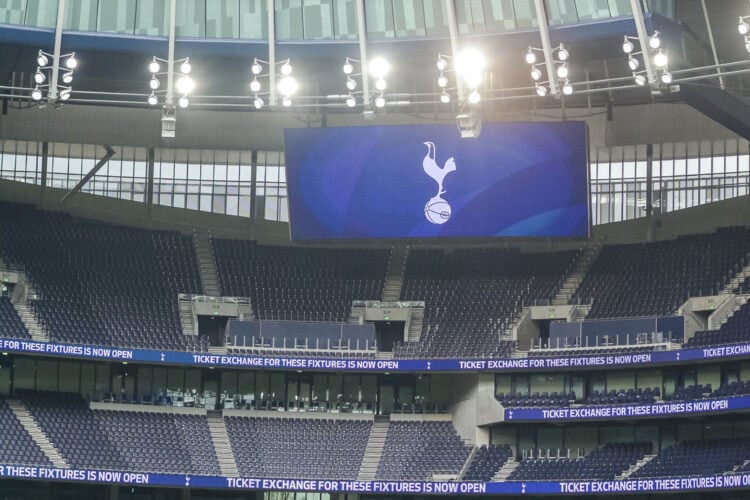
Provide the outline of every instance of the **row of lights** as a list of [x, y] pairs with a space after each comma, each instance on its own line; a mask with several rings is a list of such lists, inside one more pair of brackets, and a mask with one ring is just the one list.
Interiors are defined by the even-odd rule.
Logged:
[[558, 84], [561, 89], [563, 94], [570, 95], [573, 93], [573, 87], [569, 78], [569, 69], [568, 62], [570, 58], [570, 52], [562, 43], [555, 47], [552, 51], [555, 58], [553, 65], [555, 69], [555, 75], [548, 75], [547, 81], [542, 81], [543, 74], [543, 69], [545, 65], [544, 61], [538, 60], [537, 53], [539, 52], [543, 53], [543, 49], [531, 47], [530, 46], [525, 56], [525, 62], [531, 66], [530, 75], [534, 83], [536, 93], [541, 97], [546, 96], [549, 92], [549, 88], [546, 86], [550, 84], [552, 78], [557, 78]]
[[[467, 49], [454, 59], [452, 69], [449, 63], [451, 56], [439, 54], [436, 64], [438, 72], [437, 85], [441, 90], [440, 101], [447, 104], [452, 101], [450, 92], [457, 87], [450, 87], [449, 75], [454, 74], [456, 79], [460, 78], [468, 89], [467, 101], [471, 104], [477, 104], [481, 98], [479, 91], [484, 76], [485, 60], [481, 53], [473, 49]], [[361, 61], [347, 56], [343, 68], [346, 87], [348, 91], [345, 102], [350, 109], [357, 105], [358, 85], [357, 79], [371, 76], [374, 80], [375, 95], [374, 103], [380, 109], [386, 105], [385, 92], [387, 85], [386, 77], [390, 70], [390, 63], [381, 57], [371, 60], [368, 65], [369, 75], [362, 75]], [[545, 64], [536, 56], [542, 49], [529, 47], [524, 61], [531, 66], [530, 75], [539, 96], [547, 96], [551, 79], [557, 77], [562, 94], [569, 95], [574, 92], [569, 77], [569, 51], [563, 44], [553, 48], [555, 75], [548, 75], [548, 79], [543, 82]], [[269, 62], [254, 57], [251, 67], [252, 80], [249, 85], [255, 109], [262, 109], [265, 104], [263, 97], [269, 94], [260, 81], [269, 77]], [[276, 63], [279, 68], [277, 90], [282, 97], [282, 106], [287, 107], [292, 105], [292, 97], [299, 88], [298, 82], [291, 76], [292, 70], [291, 60], [287, 59]], [[195, 82], [189, 75], [193, 68], [188, 57], [175, 61], [179, 68], [175, 89], [180, 95], [178, 105], [183, 108], [189, 107], [189, 94], [195, 89]], [[621, 48], [628, 57], [628, 65], [637, 84], [643, 86], [648, 82], [643, 71], [639, 71], [641, 63], [637, 56], [644, 56], [643, 51], [635, 51], [636, 37], [626, 35]], [[649, 39], [649, 47], [653, 52], [653, 63], [660, 71], [660, 81], [665, 84], [672, 83], [672, 76], [667, 69], [668, 57], [662, 49], [659, 33], [655, 32]], [[154, 106], [159, 103], [158, 95], [165, 92], [159, 77], [167, 73], [161, 71], [161, 64], [170, 62], [154, 56], [148, 68], [151, 73], [149, 85], [151, 91], [147, 103]], [[47, 79], [45, 72], [51, 69], [49, 62], [50, 55], [40, 50], [37, 59], [38, 66], [34, 76], [36, 85], [31, 95], [35, 101], [41, 100], [44, 83]], [[70, 96], [74, 70], [78, 64], [74, 53], [61, 56], [67, 69], [61, 78], [64, 85], [60, 89], [60, 100], [67, 100]], [[750, 16], [740, 17], [738, 31], [745, 37], [746, 45], [750, 53], [750, 26], [744, 21]], [[360, 65], [360, 70], [355, 73], [355, 65]]]
[[[49, 60], [55, 56], [39, 49], [37, 57], [37, 68], [34, 75], [35, 88], [32, 91], [31, 96], [34, 101], [40, 101], [43, 97], [43, 89], [47, 88], [49, 92], [49, 83], [45, 83], [49, 77], [48, 73], [54, 68]], [[66, 69], [61, 78], [63, 85], [58, 84], [59, 97], [63, 102], [70, 98], [72, 91], [73, 74], [78, 65], [78, 61], [75, 56], [74, 52], [60, 56], [62, 63]]]
[[[666, 53], [662, 48], [662, 44], [658, 30], [648, 38], [648, 48], [651, 52], [652, 62], [659, 72], [658, 77], [662, 83], [667, 85], [672, 83], [672, 75], [668, 70], [668, 57]], [[622, 50], [628, 57], [628, 66], [632, 73], [635, 83], [641, 86], [647, 85], [647, 77], [644, 70], [639, 71], [641, 64], [640, 59], [636, 56], [649, 57], [643, 50], [635, 51], [635, 42], [639, 41], [637, 37], [629, 36], [625, 36], [622, 46]]]

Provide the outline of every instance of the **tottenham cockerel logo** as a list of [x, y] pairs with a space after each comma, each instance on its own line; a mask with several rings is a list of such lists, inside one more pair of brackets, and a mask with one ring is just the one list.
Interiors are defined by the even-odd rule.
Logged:
[[456, 170], [455, 162], [453, 156], [447, 160], [442, 168], [436, 163], [436, 149], [434, 143], [430, 142], [423, 142], [427, 147], [427, 153], [423, 160], [423, 168], [426, 174], [434, 180], [437, 184], [437, 194], [430, 199], [426, 204], [424, 210], [425, 216], [430, 223], [437, 224], [443, 224], [449, 220], [451, 215], [451, 207], [447, 201], [441, 197], [447, 192], [443, 188], [443, 182], [445, 177], [450, 173]]

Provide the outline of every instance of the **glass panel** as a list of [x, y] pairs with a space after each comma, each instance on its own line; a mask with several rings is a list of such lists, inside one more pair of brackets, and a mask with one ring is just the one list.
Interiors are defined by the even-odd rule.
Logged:
[[357, 39], [356, 9], [356, 5], [354, 0], [333, 0], [333, 10], [335, 30], [335, 37], [338, 39]]
[[24, 22], [27, 0], [4, 0], [0, 2], [0, 23], [5, 24], [9, 24], [22, 25]]
[[578, 22], [578, 18], [576, 12], [574, 0], [545, 0], [547, 8], [548, 20], [550, 25], [570, 24]]
[[138, 0], [137, 4], [136, 13], [135, 34], [141, 35], [162, 36], [168, 36], [168, 30], [169, 16], [168, 9], [169, 3], [162, 0]]
[[133, 34], [135, 30], [136, 8], [136, 0], [120, 0], [112, 5], [107, 4], [105, 8], [100, 8], [98, 14], [98, 26], [97, 30], [103, 32], [109, 32]]
[[513, 4], [512, 0], [484, 0], [484, 10], [486, 18], [487, 28], [488, 32], [498, 32], [516, 29], [516, 23], [513, 8]]
[[612, 17], [619, 16], [627, 16], [632, 15], [631, 2], [628, 0], [609, 0], [609, 6], [610, 12]]
[[276, 34], [278, 39], [283, 40], [287, 40], [291, 39], [298, 40], [304, 38], [302, 11], [302, 0], [276, 0], [275, 4], [276, 28]]
[[247, 39], [263, 39], [267, 38], [268, 29], [266, 3], [264, 0], [240, 0], [240, 38]]
[[64, 29], [83, 31], [95, 31], [97, 24], [97, 14], [98, 0], [68, 0], [65, 5], [64, 24]]
[[391, 0], [368, 0], [365, 4], [365, 14], [367, 22], [367, 36], [374, 39], [391, 38], [395, 37], [394, 21], [393, 14], [393, 6]]
[[444, 2], [441, 0], [424, 0], [423, 5], [425, 20], [426, 33], [429, 35], [443, 35], [448, 33], [447, 15]]
[[177, 37], [204, 37], [206, 25], [206, 0], [180, 0], [177, 5], [175, 28]]
[[333, 17], [332, 0], [303, 0], [304, 39], [333, 39]]
[[423, 5], [422, 0], [393, 0], [393, 7], [396, 35], [400, 37], [417, 36], [423, 36], [426, 34]]
[[608, 0], [575, 0], [578, 16], [580, 20], [590, 20], [607, 18], [611, 17]]
[[206, 0], [206, 17], [205, 36], [208, 38], [224, 38], [231, 39], [240, 37], [240, 7], [239, 0]]
[[518, 29], [525, 29], [539, 26], [538, 23], [535, 6], [532, 0], [513, 0], [516, 19]]

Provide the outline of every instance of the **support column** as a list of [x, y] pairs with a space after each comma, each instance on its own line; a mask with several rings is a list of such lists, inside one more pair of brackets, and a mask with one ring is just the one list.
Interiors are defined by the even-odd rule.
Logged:
[[167, 69], [167, 85], [165, 97], [165, 107], [174, 107], [174, 72], [176, 24], [176, 0], [170, 0], [168, 46]]
[[368, 68], [367, 33], [365, 14], [364, 0], [356, 0], [356, 9], [358, 36], [360, 57], [359, 56], [362, 75], [362, 81], [363, 103], [366, 110], [370, 106], [370, 94]]
[[715, 42], [705, 0], [701, 0], [701, 4], [708, 35], [709, 40], [715, 65], [717, 66], [716, 69], [719, 81], [720, 88], [723, 90], [726, 88], [725, 83], [724, 77], [720, 75], [722, 75], [722, 70], [721, 70]]
[[650, 218], [653, 214], [653, 144], [648, 144], [646, 152], [646, 184], [647, 182], [646, 191], [646, 216]]
[[554, 56], [552, 46], [550, 41], [548, 20], [545, 7], [543, 0], [534, 0], [537, 17], [547, 73], [549, 82], [550, 92], [553, 95], [558, 95], [557, 75], [554, 63]]
[[[446, 9], [451, 47], [453, 62], [454, 71], [455, 69], [455, 62], [460, 53], [459, 37], [455, 7], [453, 0], [444, 0], [445, 9]], [[455, 76], [457, 97], [460, 104], [464, 102], [464, 92], [463, 83], [457, 73]]]
[[48, 142], [43, 142], [42, 145], [41, 168], [40, 189], [41, 197], [43, 201], [46, 195], [47, 179], [48, 172], [49, 144]]
[[152, 210], [154, 194], [154, 174], [155, 152], [154, 148], [148, 148], [147, 157], [147, 173], [146, 196], [147, 211], [150, 215]]
[[48, 100], [52, 103], [56, 102], [58, 95], [57, 89], [60, 64], [61, 46], [62, 31], [63, 29], [65, 9], [65, 0], [58, 0], [57, 17], [55, 31], [54, 45], [52, 61], [52, 68], [48, 92]]
[[647, 77], [649, 83], [653, 85], [658, 84], [650, 55], [649, 38], [645, 23], [644, 15], [640, 0], [630, 0], [632, 10], [638, 38], [641, 50]]
[[276, 64], [275, 43], [276, 39], [275, 34], [275, 11], [274, 0], [267, 0], [268, 41], [269, 87], [269, 106], [274, 106], [277, 104], [276, 83]]

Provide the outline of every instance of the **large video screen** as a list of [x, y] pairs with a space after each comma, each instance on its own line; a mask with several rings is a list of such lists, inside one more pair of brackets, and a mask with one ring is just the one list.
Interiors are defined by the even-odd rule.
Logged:
[[484, 123], [479, 138], [461, 138], [456, 125], [422, 125], [289, 129], [285, 131], [286, 165], [292, 239], [296, 241], [382, 238], [508, 237], [587, 237], [589, 228], [588, 208], [586, 127], [584, 122], [531, 122], [527, 123]]

